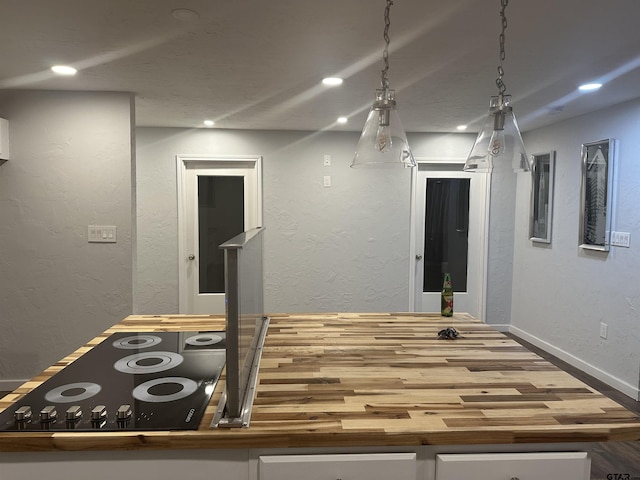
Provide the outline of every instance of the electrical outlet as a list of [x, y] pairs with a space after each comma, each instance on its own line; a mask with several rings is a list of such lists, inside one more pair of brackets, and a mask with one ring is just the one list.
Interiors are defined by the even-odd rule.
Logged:
[[324, 155], [323, 165], [326, 167], [332, 166], [331, 165], [331, 155]]
[[604, 339], [608, 338], [607, 337], [607, 333], [608, 327], [606, 323], [602, 322], [600, 324], [600, 337]]
[[327, 175], [326, 174], [323, 178], [323, 186], [326, 187], [331, 187], [331, 176]]

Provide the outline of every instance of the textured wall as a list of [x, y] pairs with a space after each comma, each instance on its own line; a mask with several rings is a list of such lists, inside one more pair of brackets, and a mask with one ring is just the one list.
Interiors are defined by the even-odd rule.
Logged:
[[516, 182], [518, 178], [524, 176], [528, 178], [527, 174], [522, 173], [518, 174], [513, 173], [493, 172], [491, 180], [490, 205], [488, 241], [487, 281], [486, 292], [486, 314], [485, 321], [490, 324], [504, 325], [510, 323], [512, 282], [514, 247], [514, 227]]
[[[640, 285], [638, 278], [640, 267], [640, 163], [637, 158], [640, 147], [640, 100], [526, 134], [525, 141], [530, 154], [556, 150], [556, 178], [551, 246], [535, 244], [528, 240], [528, 215], [517, 217], [516, 230], [512, 325], [567, 360], [632, 395], [637, 394], [640, 365]], [[580, 149], [582, 143], [600, 140], [605, 138], [618, 138], [618, 152], [616, 160], [616, 193], [612, 231], [631, 232], [631, 248], [613, 247], [609, 253], [582, 250], [578, 248], [581, 174]], [[518, 185], [517, 211], [528, 213], [530, 182], [522, 180]], [[608, 324], [608, 339], [601, 339], [599, 333], [601, 320]]]
[[[266, 227], [265, 260], [265, 308], [271, 312], [376, 311], [408, 310], [409, 306], [407, 275], [409, 267], [409, 223], [410, 171], [405, 169], [374, 169], [356, 170], [349, 167], [358, 135], [348, 134], [325, 134], [310, 137], [299, 143], [286, 147], [274, 155], [265, 155], [264, 196], [264, 222]], [[323, 188], [322, 177], [331, 174], [332, 188]], [[323, 154], [332, 155], [332, 167], [323, 167]]]
[[[136, 295], [136, 311], [140, 313], [177, 312], [178, 306], [177, 227], [175, 154], [263, 155], [263, 183], [265, 239], [265, 309], [270, 312], [382, 311], [409, 309], [408, 276], [409, 272], [410, 190], [410, 171], [405, 169], [379, 170], [356, 170], [349, 167], [358, 137], [357, 133], [273, 132], [139, 128], [137, 132], [138, 252]], [[411, 135], [410, 141], [417, 156], [460, 157], [466, 155], [471, 142], [467, 135], [425, 135]], [[332, 175], [332, 188], [323, 188], [323, 175]], [[323, 167], [324, 154], [332, 155], [332, 167]]]
[[[11, 160], [0, 166], [0, 323], [0, 379], [29, 379], [132, 311], [131, 208], [131, 152], [130, 97], [124, 94], [106, 94], [59, 92], [27, 92], [5, 91], [0, 98], [0, 115], [10, 121]], [[118, 244], [87, 244], [87, 228], [89, 224], [117, 225]]]
[[[150, 129], [137, 129], [138, 154], [138, 260], [137, 311], [147, 313], [177, 311], [177, 228], [175, 155], [188, 153], [230, 155], [263, 155], [263, 221], [265, 228], [265, 310], [272, 312], [383, 310], [404, 310], [408, 309], [409, 207], [410, 170], [355, 170], [348, 168], [358, 135], [341, 133], [259, 132], [204, 130]], [[323, 175], [332, 175], [332, 188], [323, 188]], [[324, 154], [332, 155], [332, 167], [323, 167]]]

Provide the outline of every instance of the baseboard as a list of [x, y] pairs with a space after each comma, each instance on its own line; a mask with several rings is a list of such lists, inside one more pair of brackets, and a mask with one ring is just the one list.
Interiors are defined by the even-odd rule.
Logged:
[[0, 380], [0, 391], [8, 392], [12, 391], [16, 389], [26, 382], [28, 380]]
[[507, 330], [500, 331], [507, 331], [566, 362], [623, 393], [637, 401], [640, 400], [640, 389], [610, 374], [555, 346], [510, 324]]

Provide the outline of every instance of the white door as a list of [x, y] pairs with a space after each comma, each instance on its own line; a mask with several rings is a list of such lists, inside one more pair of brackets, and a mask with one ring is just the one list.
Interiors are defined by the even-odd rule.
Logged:
[[488, 174], [463, 172], [461, 164], [446, 164], [420, 163], [414, 177], [414, 213], [413, 217], [415, 237], [414, 309], [421, 312], [439, 312], [441, 307], [441, 292], [444, 273], [450, 273], [454, 290], [454, 312], [466, 312], [480, 319], [483, 315], [486, 244], [486, 226], [488, 198]]
[[180, 313], [193, 314], [225, 314], [224, 269], [224, 257], [219, 245], [246, 230], [261, 226], [261, 170], [259, 157], [224, 157], [178, 156], [179, 214], [180, 235], [179, 242], [179, 274], [180, 292], [179, 305]]

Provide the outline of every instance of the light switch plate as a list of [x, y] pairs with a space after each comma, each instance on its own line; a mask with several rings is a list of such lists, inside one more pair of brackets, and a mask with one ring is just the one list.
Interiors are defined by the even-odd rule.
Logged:
[[608, 338], [607, 337], [608, 330], [608, 326], [606, 323], [602, 322], [600, 324], [600, 337], [604, 339]]
[[93, 225], [89, 225], [87, 238], [89, 243], [117, 243], [117, 226]]
[[613, 231], [615, 232], [611, 232], [611, 245], [613, 246], [630, 247], [630, 232], [619, 232]]

